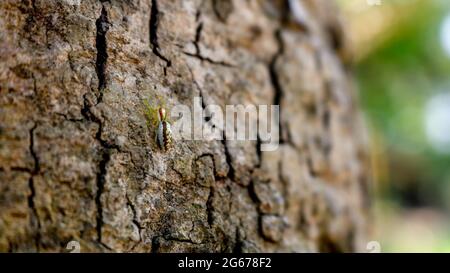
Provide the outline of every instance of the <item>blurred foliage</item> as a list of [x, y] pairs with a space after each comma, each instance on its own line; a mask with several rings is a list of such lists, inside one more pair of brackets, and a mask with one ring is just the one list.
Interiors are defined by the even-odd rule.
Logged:
[[[393, 221], [406, 229], [404, 217], [413, 215], [407, 212], [408, 208], [420, 209], [429, 208], [447, 215], [450, 210], [450, 157], [448, 153], [441, 153], [432, 148], [425, 133], [425, 120], [424, 116], [427, 102], [435, 94], [450, 91], [450, 84], [448, 77], [450, 70], [450, 58], [443, 50], [440, 37], [441, 25], [445, 17], [450, 14], [450, 1], [440, 0], [381, 0], [380, 6], [369, 6], [365, 0], [340, 0], [348, 26], [350, 38], [355, 50], [355, 72], [360, 92], [360, 99], [371, 130], [375, 173], [383, 210], [381, 218], [385, 220], [394, 215], [402, 221]], [[442, 236], [436, 246], [412, 245], [408, 248], [422, 251], [450, 251], [450, 226], [444, 218], [439, 224], [439, 232]], [[390, 250], [407, 251], [409, 243], [389, 239], [387, 245]], [[394, 227], [381, 225], [381, 229], [385, 229], [397, 235]], [[416, 215], [409, 221], [416, 223]], [[430, 215], [422, 212], [421, 216]], [[414, 235], [409, 238], [414, 241]], [[429, 221], [430, 226], [435, 222]]]
[[[424, 110], [427, 101], [432, 95], [448, 88], [448, 77], [450, 70], [450, 61], [442, 49], [440, 42], [440, 25], [449, 10], [449, 3], [442, 1], [423, 0], [393, 1], [383, 0], [381, 6], [368, 7], [363, 13], [377, 12], [380, 21], [392, 20], [391, 24], [384, 22], [385, 28], [379, 33], [375, 33], [371, 44], [376, 45], [357, 59], [355, 71], [360, 91], [360, 98], [365, 112], [369, 119], [371, 127], [382, 136], [382, 144], [376, 143], [374, 149], [385, 149], [389, 152], [384, 160], [389, 161], [388, 180], [379, 182], [390, 182], [389, 189], [402, 191], [401, 187], [415, 187], [409, 195], [423, 195], [421, 196], [406, 196], [404, 201], [412, 205], [416, 204], [445, 205], [444, 200], [435, 197], [442, 192], [439, 184], [447, 182], [450, 159], [447, 155], [439, 154], [431, 148], [426, 138], [424, 128]], [[354, 24], [364, 25], [364, 18], [371, 18], [368, 14], [354, 15], [359, 18]], [[383, 18], [383, 9], [388, 15]], [[356, 1], [342, 0], [348, 3]], [[392, 18], [391, 14], [399, 14]], [[352, 14], [348, 10], [346, 15]], [[370, 28], [371, 24], [364, 27]]]

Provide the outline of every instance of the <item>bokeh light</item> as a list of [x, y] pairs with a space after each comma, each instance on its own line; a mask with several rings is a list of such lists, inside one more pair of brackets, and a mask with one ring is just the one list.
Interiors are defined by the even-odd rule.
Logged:
[[427, 103], [426, 109], [425, 120], [425, 124], [427, 136], [430, 143], [437, 153], [450, 153], [450, 93], [443, 93], [432, 96]]

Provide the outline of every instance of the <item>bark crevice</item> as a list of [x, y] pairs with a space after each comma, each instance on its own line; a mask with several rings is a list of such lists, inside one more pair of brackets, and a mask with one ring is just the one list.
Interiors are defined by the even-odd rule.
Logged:
[[135, 206], [131, 201], [127, 193], [126, 195], [127, 205], [129, 206], [132, 212], [132, 216], [133, 216], [132, 222], [136, 225], [139, 231], [139, 241], [141, 241], [142, 240], [141, 235], [141, 230], [143, 230], [144, 229], [140, 223], [138, 218]]
[[97, 189], [96, 193], [95, 200], [97, 211], [96, 224], [97, 240], [100, 244], [104, 245], [102, 241], [102, 227], [104, 223], [103, 220], [103, 207], [101, 199], [101, 196], [104, 190], [104, 186], [106, 181], [107, 170], [107, 166], [110, 160], [111, 155], [107, 149], [103, 151], [102, 159], [99, 164], [99, 171], [97, 174], [96, 182]]
[[109, 28], [108, 14], [104, 5], [102, 5], [101, 15], [96, 21], [96, 48], [97, 52], [96, 65], [96, 70], [98, 81], [98, 90], [99, 92], [97, 104], [102, 102], [103, 92], [106, 86], [106, 68], [108, 56], [107, 49], [106, 33], [108, 32]]
[[[34, 176], [40, 172], [40, 162], [34, 147], [35, 143], [34, 136], [34, 132], [37, 128], [37, 124], [34, 124], [32, 128], [30, 129], [29, 134], [29, 150], [33, 159], [33, 167], [30, 173], [30, 177], [28, 182], [28, 186], [30, 191], [27, 202], [29, 207], [32, 212], [33, 217], [31, 218], [31, 222], [32, 226], [36, 225], [35, 244], [38, 251], [39, 249], [41, 233], [41, 225], [39, 216], [35, 205], [35, 201], [36, 191], [34, 182]], [[33, 218], [37, 222], [35, 223], [33, 222]]]
[[[199, 22], [196, 29], [195, 39], [194, 39], [193, 43], [195, 47], [195, 53], [192, 53], [183, 51], [183, 55], [184, 54], [188, 56], [196, 58], [203, 62], [206, 62], [210, 64], [223, 66], [226, 67], [235, 67], [235, 66], [231, 64], [224, 61], [222, 61], [214, 60], [209, 57], [203, 55], [199, 44], [200, 42], [203, 29], [203, 22]], [[199, 19], [202, 13], [198, 12], [196, 18], [197, 16], [196, 20], [200, 20]]]
[[[106, 181], [107, 167], [111, 159], [111, 150], [119, 148], [114, 144], [112, 144], [102, 139], [103, 125], [103, 121], [92, 112], [90, 104], [87, 98], [87, 94], [83, 95], [84, 103], [82, 113], [85, 118], [98, 124], [98, 128], [96, 133], [95, 138], [101, 145], [101, 158], [98, 164], [98, 171], [96, 177], [96, 183], [97, 189], [95, 197], [95, 202], [97, 210], [96, 223], [97, 242], [104, 247], [110, 250], [111, 248], [106, 245], [102, 242], [103, 212], [103, 207], [101, 198]], [[108, 14], [104, 5], [103, 4], [100, 16], [96, 22], [97, 31], [96, 40], [97, 57], [96, 62], [96, 69], [99, 83], [98, 88], [99, 96], [98, 94], [96, 105], [103, 102], [103, 94], [107, 83], [106, 74], [106, 70], [108, 58], [107, 49], [107, 41], [106, 36], [109, 26]]]
[[230, 179], [234, 181], [235, 179], [235, 170], [232, 163], [232, 156], [227, 143], [226, 134], [224, 130], [223, 135], [223, 137], [221, 141], [224, 148], [225, 158], [227, 163], [229, 167], [228, 176]]
[[213, 165], [214, 182], [212, 180], [209, 186], [209, 191], [208, 196], [206, 202], [206, 206], [207, 222], [210, 227], [212, 227], [214, 223], [214, 213], [215, 209], [213, 204], [215, 193], [215, 184], [214, 184], [217, 180], [217, 171], [216, 171], [214, 155], [210, 153], [205, 153], [201, 155], [194, 161], [196, 162], [202, 158], [205, 157], [210, 157]]
[[[277, 67], [276, 67], [279, 57], [283, 55], [284, 51], [284, 44], [281, 35], [281, 30], [277, 29], [274, 34], [276, 40], [278, 45], [278, 49], [272, 58], [268, 66], [270, 78], [271, 83], [274, 90], [274, 96], [273, 105], [280, 105], [279, 111], [279, 115], [281, 119], [282, 116], [282, 111], [281, 104], [284, 93], [283, 89], [280, 83], [277, 71]], [[283, 123], [280, 119], [279, 134], [279, 140], [280, 144], [284, 144], [284, 128]]]
[[195, 53], [195, 54], [183, 51], [183, 55], [184, 54], [188, 56], [196, 58], [204, 62], [215, 65], [218, 65], [231, 68], [235, 67], [235, 65], [228, 63], [224, 61], [220, 61], [214, 60], [208, 57], [206, 57], [202, 55], [199, 53]]
[[164, 73], [164, 75], [167, 75], [167, 68], [171, 67], [172, 62], [168, 58], [161, 54], [160, 49], [160, 47], [158, 39], [158, 35], [159, 19], [160, 13], [158, 8], [158, 4], [157, 0], [152, 0], [150, 19], [149, 26], [149, 38], [152, 49], [152, 52], [159, 58], [165, 62]]

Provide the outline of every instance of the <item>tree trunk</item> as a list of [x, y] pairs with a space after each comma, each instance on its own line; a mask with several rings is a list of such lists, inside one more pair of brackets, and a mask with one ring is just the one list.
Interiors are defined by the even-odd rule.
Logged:
[[[251, 252], [364, 251], [368, 231], [367, 218], [369, 205], [367, 159], [364, 130], [345, 60], [347, 52], [335, 7], [327, 0], [271, 1], [239, 1], [198, 0], [180, 1], [144, 0], [21, 0], [3, 0], [0, 7], [0, 251], [65, 252], [69, 241], [78, 241], [82, 252]], [[261, 141], [201, 140], [176, 140], [171, 150], [164, 152], [156, 145], [154, 128], [147, 126], [142, 100], [163, 101], [168, 107], [179, 104], [192, 106], [195, 95], [201, 97], [203, 106], [214, 104], [224, 107], [228, 104], [280, 105], [280, 133], [278, 150], [268, 152], [260, 151]]]

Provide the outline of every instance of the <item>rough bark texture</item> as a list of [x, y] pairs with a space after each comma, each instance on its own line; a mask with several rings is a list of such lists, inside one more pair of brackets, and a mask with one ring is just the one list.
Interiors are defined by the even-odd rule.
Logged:
[[[148, 0], [110, 1], [86, 0], [2, 0], [0, 7], [0, 251], [66, 251], [66, 244], [73, 239], [80, 242], [82, 251], [159, 252], [358, 251], [364, 246], [367, 227], [368, 189], [364, 134], [357, 105], [343, 59], [345, 48], [335, 6], [327, 0], [281, 1], [240, 1], [199, 0], [177, 1]], [[203, 106], [210, 104], [279, 104], [281, 108], [280, 148], [273, 152], [259, 152], [260, 141], [178, 141], [170, 152], [161, 152], [154, 140], [154, 131], [147, 127], [141, 100], [148, 98], [161, 98], [169, 105], [183, 104], [192, 105], [194, 96], [202, 96]]]

